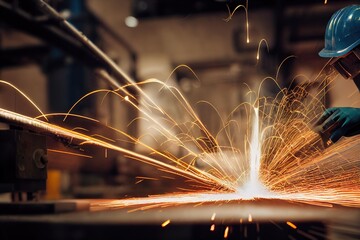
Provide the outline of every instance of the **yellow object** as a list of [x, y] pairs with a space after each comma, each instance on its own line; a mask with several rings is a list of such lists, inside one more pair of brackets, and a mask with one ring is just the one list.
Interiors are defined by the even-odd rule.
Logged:
[[49, 200], [53, 200], [60, 199], [61, 197], [61, 171], [57, 170], [48, 170], [47, 183], [46, 190], [45, 199]]

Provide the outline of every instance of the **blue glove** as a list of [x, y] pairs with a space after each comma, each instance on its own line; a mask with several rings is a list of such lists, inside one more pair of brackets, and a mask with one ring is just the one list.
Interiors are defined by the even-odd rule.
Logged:
[[315, 127], [322, 133], [328, 133], [330, 140], [334, 143], [338, 141], [342, 136], [347, 136], [345, 137], [353, 136], [360, 133], [360, 108], [340, 107], [335, 107], [333, 108], [329, 108], [325, 110], [325, 111], [319, 119], [315, 124]]

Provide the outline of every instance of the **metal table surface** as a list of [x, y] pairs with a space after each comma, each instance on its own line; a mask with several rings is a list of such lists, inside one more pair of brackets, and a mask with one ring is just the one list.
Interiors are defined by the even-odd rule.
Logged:
[[[52, 214], [24, 215], [0, 215], [0, 239], [11, 239], [30, 236], [34, 239], [141, 239], [270, 239], [360, 239], [360, 209], [337, 206], [330, 208], [297, 203], [292, 203], [280, 200], [256, 200], [224, 203], [208, 203], [196, 206], [192, 204], [145, 210], [132, 211], [128, 208], [117, 209], [113, 207], [106, 207], [100, 210]], [[91, 200], [89, 205], [96, 205], [108, 202], [112, 200]], [[161, 225], [169, 220], [171, 221], [165, 227]]]

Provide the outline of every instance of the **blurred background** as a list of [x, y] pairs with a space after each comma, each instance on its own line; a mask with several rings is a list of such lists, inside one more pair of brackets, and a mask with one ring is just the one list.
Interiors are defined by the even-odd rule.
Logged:
[[[318, 0], [287, 1], [283, 0], [249, 0], [247, 16], [242, 6], [237, 10], [229, 21], [225, 21], [229, 16], [229, 10], [233, 10], [239, 5], [247, 5], [246, 1], [234, 0], [121, 0], [51, 0], [47, 2], [98, 46], [137, 82], [155, 78], [179, 89], [194, 107], [198, 115], [210, 132], [216, 133], [220, 130], [219, 117], [226, 117], [234, 108], [247, 99], [249, 88], [256, 90], [261, 80], [267, 77], [275, 77], [279, 66], [284, 59], [291, 56], [281, 67], [277, 80], [281, 87], [289, 87], [293, 79], [297, 76], [298, 81], [315, 78], [328, 60], [319, 57], [318, 52], [323, 48], [325, 27], [332, 14], [337, 10], [348, 5], [358, 3], [357, 0], [328, 1]], [[101, 88], [111, 88], [108, 84], [97, 76], [92, 65], [88, 63], [86, 55], [63, 36], [42, 31], [42, 27], [47, 28], [39, 12], [31, 1], [1, 0], [0, 5], [0, 79], [10, 82], [27, 94], [46, 113], [66, 113], [74, 103], [86, 93]], [[115, 153], [104, 154], [102, 149], [92, 153], [92, 158], [49, 152], [47, 200], [67, 197], [88, 198], [139, 196], [172, 191], [174, 186], [171, 182], [147, 181], [135, 185], [138, 176], [152, 177], [156, 174], [152, 168]], [[102, 96], [95, 96], [87, 99], [76, 107], [73, 112], [99, 120], [103, 123], [125, 131], [134, 136], [142, 136], [150, 129], [145, 121], [130, 122], [139, 116], [138, 112], [109, 96], [102, 102]], [[339, 75], [332, 84], [327, 99], [327, 106], [360, 106], [360, 100], [354, 82], [342, 80]], [[0, 85], [0, 107], [34, 117], [39, 115], [17, 92], [5, 85]], [[167, 112], [181, 116], [182, 112], [176, 112], [175, 105], [166, 95], [160, 94], [157, 87], [145, 86], [144, 90]], [[274, 83], [264, 86], [264, 92], [270, 96], [279, 90]], [[142, 153], [147, 150], [122, 142], [122, 147]], [[162, 148], [150, 138], [143, 141], [155, 148]], [[196, 104], [200, 101], [208, 101], [217, 109], [218, 113], [205, 104]], [[16, 14], [30, 18], [29, 22], [17, 21]], [[187, 65], [197, 74], [182, 66], [171, 74], [178, 65]], [[175, 148], [170, 151], [175, 155], [179, 154], [180, 149]], [[106, 135], [106, 129], [96, 130]], [[247, 43], [247, 23], [248, 16], [248, 32], [249, 42]], [[80, 122], [68, 126], [82, 126]]]

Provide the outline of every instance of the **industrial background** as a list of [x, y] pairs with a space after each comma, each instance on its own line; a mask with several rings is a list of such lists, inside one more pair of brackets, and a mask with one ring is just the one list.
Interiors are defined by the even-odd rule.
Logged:
[[[285, 58], [289, 57], [280, 68], [277, 80], [281, 87], [289, 87], [294, 78], [298, 81], [315, 78], [328, 61], [317, 54], [324, 47], [324, 34], [327, 22], [336, 10], [352, 4], [359, 4], [357, 0], [328, 1], [316, 0], [287, 1], [283, 0], [248, 0], [249, 43], [247, 43], [246, 15], [243, 8], [239, 8], [228, 22], [224, 20], [229, 17], [228, 5], [232, 10], [239, 4], [245, 5], [247, 1], [233, 0], [120, 0], [49, 0], [48, 3], [99, 47], [137, 82], [155, 78], [178, 88], [195, 108], [198, 115], [210, 131], [217, 132], [219, 128], [217, 113], [197, 102], [207, 101], [214, 105], [221, 116], [225, 117], [240, 103], [248, 100], [246, 94], [250, 88], [257, 88], [261, 80], [268, 76], [275, 77], [279, 66]], [[96, 57], [92, 58], [68, 36], [49, 23], [33, 1], [0, 0], [0, 79], [11, 83], [23, 91], [46, 113], [66, 113], [76, 101], [88, 92], [101, 88], [110, 88], [109, 84], [98, 76]], [[165, 181], [151, 181], [135, 185], [137, 176], [155, 176], [150, 167], [110, 152], [105, 158], [103, 153], [95, 152], [92, 159], [49, 151], [48, 156], [47, 190], [41, 193], [39, 198], [48, 200], [71, 199], [94, 199], [136, 197], [169, 192], [175, 187]], [[93, 223], [84, 215], [74, 220], [74, 225], [65, 225], [71, 217], [54, 218], [49, 217], [22, 219], [8, 218], [2, 213], [2, 223], [7, 223], [12, 232], [22, 228], [40, 238], [47, 234], [52, 239], [111, 239], [123, 236], [142, 239], [139, 235], [132, 235], [128, 232], [144, 231], [142, 236], [153, 234], [151, 222], [161, 218], [155, 210], [153, 219], [136, 212], [130, 221], [116, 219], [114, 215], [98, 217]], [[95, 96], [87, 99], [77, 106], [72, 112], [94, 118], [136, 136], [142, 136], [148, 129], [146, 121], [140, 121], [130, 124], [139, 114], [109, 97], [103, 102], [101, 97]], [[345, 106], [360, 107], [359, 95], [353, 81], [344, 81], [339, 75], [331, 85], [327, 98], [327, 106]], [[208, 226], [196, 217], [193, 224], [186, 221], [163, 235], [159, 229], [148, 239], [216, 239], [202, 233]], [[0, 107], [32, 117], [39, 115], [16, 91], [5, 85], [0, 85]], [[310, 207], [304, 209], [303, 215], [309, 218], [308, 222], [302, 220], [301, 224], [325, 228], [323, 220], [335, 216], [332, 212], [326, 213]], [[159, 94], [159, 89], [146, 86], [144, 90], [164, 109], [176, 115], [174, 104], [164, 95]], [[260, 239], [286, 239], [289, 234], [282, 238], [267, 238], [265, 234], [272, 233], [271, 226], [265, 225], [266, 230], [257, 236], [257, 225], [249, 226], [249, 234], [253, 233]], [[301, 215], [301, 208], [285, 205], [283, 210], [293, 217], [291, 211]], [[139, 146], [127, 145], [125, 141], [122, 146], [141, 153], [147, 151]], [[327, 239], [325, 235], [315, 237], [300, 235], [292, 239]], [[20, 232], [12, 236], [2, 229], [0, 239], [9, 239], [13, 236], [23, 236]], [[274, 86], [267, 86], [264, 91], [270, 96], [279, 90]], [[8, 193], [2, 193], [0, 198], [4, 203], [15, 197]], [[162, 148], [150, 137], [146, 143], [155, 148]], [[188, 65], [194, 72], [185, 67], [172, 71], [179, 65]], [[145, 224], [137, 226], [137, 219], [146, 219]], [[359, 219], [358, 211], [348, 219]], [[176, 156], [181, 150], [174, 148], [171, 152]], [[337, 239], [336, 234], [329, 231], [333, 239]], [[2, 128], [7, 129], [9, 125], [3, 124]], [[120, 230], [130, 235], [121, 235]], [[51, 226], [46, 230], [41, 230], [46, 226]], [[58, 224], [47, 225], [52, 221]], [[269, 209], [276, 204], [270, 203]], [[177, 212], [170, 212], [174, 217]], [[81, 223], [87, 228], [80, 228]]]

